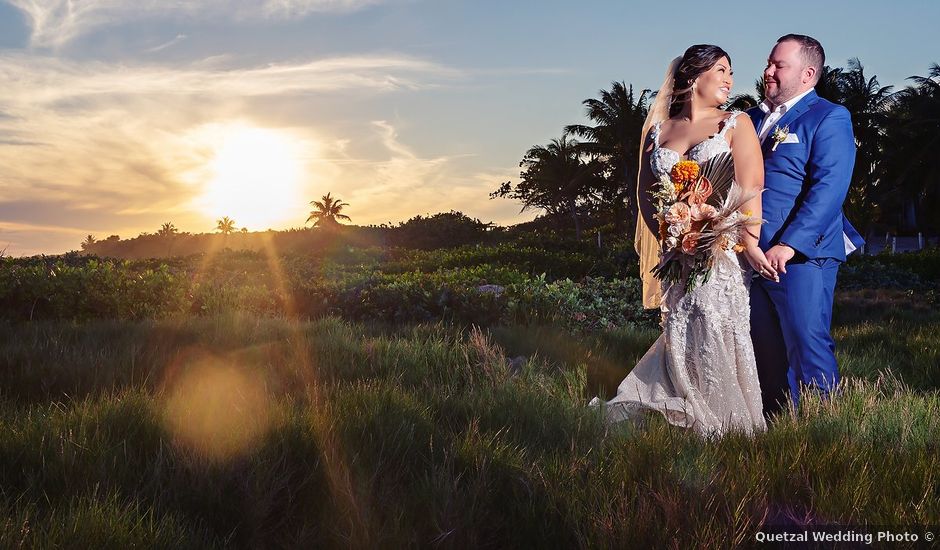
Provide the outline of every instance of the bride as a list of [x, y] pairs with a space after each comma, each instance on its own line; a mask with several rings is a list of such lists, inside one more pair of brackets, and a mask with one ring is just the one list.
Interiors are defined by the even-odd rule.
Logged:
[[[662, 309], [663, 333], [619, 386], [617, 395], [604, 405], [604, 415], [609, 422], [619, 422], [648, 411], [660, 412], [670, 424], [689, 428], [702, 435], [720, 435], [732, 430], [750, 433], [766, 429], [750, 330], [749, 286], [752, 270], [773, 281], [778, 276], [758, 247], [759, 226], [751, 226], [743, 236], [743, 262], [732, 249], [727, 251], [733, 262], [716, 261], [707, 280], [688, 291], [684, 279], [674, 284], [661, 283], [649, 272], [657, 265], [660, 246], [656, 239], [659, 225], [649, 192], [653, 184], [683, 158], [702, 163], [720, 154], [730, 152], [734, 163], [734, 182], [748, 199], [740, 210], [760, 220], [763, 161], [756, 131], [749, 117], [720, 109], [727, 100], [733, 83], [730, 56], [716, 45], [694, 45], [670, 65], [666, 78], [644, 125], [638, 187], [639, 207], [636, 244], [640, 259], [644, 307]], [[602, 402], [596, 397], [590, 404], [598, 407]]]

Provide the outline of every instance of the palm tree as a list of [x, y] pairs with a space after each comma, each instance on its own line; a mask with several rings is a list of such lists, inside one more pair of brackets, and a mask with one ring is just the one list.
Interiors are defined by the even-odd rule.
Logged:
[[490, 195], [491, 199], [502, 197], [523, 201], [522, 212], [531, 207], [543, 209], [550, 215], [565, 213], [572, 218], [577, 238], [580, 239], [581, 229], [579, 210], [585, 206], [595, 204], [606, 184], [604, 177], [606, 165], [597, 158], [585, 159], [579, 143], [564, 136], [559, 139], [554, 139], [546, 146], [534, 146], [527, 151], [520, 165], [524, 169], [520, 174], [521, 181], [514, 188], [509, 181], [504, 183]]
[[636, 95], [632, 85], [628, 86], [623, 82], [612, 82], [610, 90], [599, 90], [600, 97], [583, 100], [586, 116], [597, 125], [593, 126], [577, 124], [565, 126], [565, 136], [572, 135], [588, 140], [572, 143], [578, 152], [600, 160], [605, 165], [604, 184], [600, 189], [604, 203], [612, 205], [616, 233], [621, 232], [624, 221], [634, 220], [637, 214], [636, 195], [637, 174], [643, 127], [652, 94], [647, 88]]
[[842, 103], [842, 94], [841, 85], [843, 69], [824, 66], [819, 79], [814, 88], [816, 94], [820, 97], [836, 103]]
[[233, 232], [235, 228], [235, 221], [226, 216], [221, 219], [217, 220], [217, 231], [221, 232], [222, 234], [227, 236]]
[[81, 249], [86, 250], [97, 242], [97, 239], [93, 235], [89, 234], [81, 243]]
[[934, 155], [940, 145], [940, 134], [937, 130], [940, 125], [940, 65], [933, 63], [927, 76], [913, 76], [908, 78], [916, 84], [894, 94], [885, 124], [885, 140], [892, 145], [885, 148], [880, 165], [880, 173], [883, 185], [878, 189], [882, 207], [890, 211], [902, 230], [915, 230], [922, 227], [934, 231], [939, 227], [933, 214], [940, 206], [940, 184], [935, 176]]
[[320, 201], [311, 201], [309, 204], [313, 205], [316, 209], [311, 211], [309, 216], [305, 223], [309, 223], [312, 219], [314, 227], [322, 227], [327, 226], [334, 227], [339, 225], [338, 219], [351, 220], [351, 218], [341, 212], [344, 207], [349, 205], [343, 202], [339, 199], [332, 198], [329, 193], [322, 197]]
[[837, 86], [840, 102], [850, 111], [857, 148], [855, 165], [846, 208], [851, 218], [867, 227], [875, 217], [875, 188], [878, 184], [877, 168], [887, 144], [885, 140], [884, 128], [888, 120], [888, 109], [892, 95], [892, 86], [880, 86], [876, 76], [866, 78], [863, 66], [856, 57], [848, 61], [847, 69], [840, 69]]
[[160, 238], [165, 240], [167, 244], [167, 256], [170, 256], [174, 242], [174, 238], [178, 233], [178, 229], [170, 222], [165, 222], [156, 233]]
[[170, 222], [165, 222], [161, 227], [159, 231], [158, 229], [157, 235], [164, 238], [168, 238], [178, 233], [178, 229]]

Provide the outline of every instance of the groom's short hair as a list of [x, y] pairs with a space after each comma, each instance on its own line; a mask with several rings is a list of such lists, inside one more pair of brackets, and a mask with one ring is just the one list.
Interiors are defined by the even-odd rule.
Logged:
[[799, 43], [801, 47], [800, 52], [801, 59], [803, 60], [804, 66], [812, 66], [817, 69], [816, 73], [817, 79], [821, 76], [825, 63], [825, 52], [820, 42], [810, 36], [798, 34], [788, 34], [779, 38], [776, 42], [793, 41]]

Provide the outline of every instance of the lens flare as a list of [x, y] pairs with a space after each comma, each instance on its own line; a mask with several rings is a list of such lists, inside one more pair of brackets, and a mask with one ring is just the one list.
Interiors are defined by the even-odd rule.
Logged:
[[271, 426], [271, 401], [265, 389], [264, 379], [260, 374], [211, 358], [204, 358], [197, 363], [182, 367], [174, 378], [167, 383], [164, 410], [165, 425], [173, 435], [176, 443], [210, 459], [222, 461], [238, 456], [253, 448]]

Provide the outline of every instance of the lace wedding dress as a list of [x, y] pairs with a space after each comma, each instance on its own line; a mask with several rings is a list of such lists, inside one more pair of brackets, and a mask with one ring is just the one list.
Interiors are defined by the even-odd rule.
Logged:
[[[766, 428], [750, 330], [749, 281], [750, 273], [734, 251], [726, 251], [734, 262], [716, 262], [709, 279], [686, 293], [684, 281], [663, 289], [663, 333], [619, 386], [617, 394], [603, 406], [608, 422], [617, 422], [636, 417], [644, 411], [659, 411], [670, 424], [690, 428], [703, 435], [721, 435], [732, 429], [752, 433]], [[701, 163], [731, 148], [724, 134], [735, 125], [739, 112], [733, 112], [718, 133], [690, 149], [686, 157]], [[681, 158], [680, 153], [660, 146], [661, 122], [651, 128], [649, 138], [652, 142], [651, 167], [656, 178], [668, 173]], [[602, 403], [596, 396], [589, 404], [599, 407]]]

